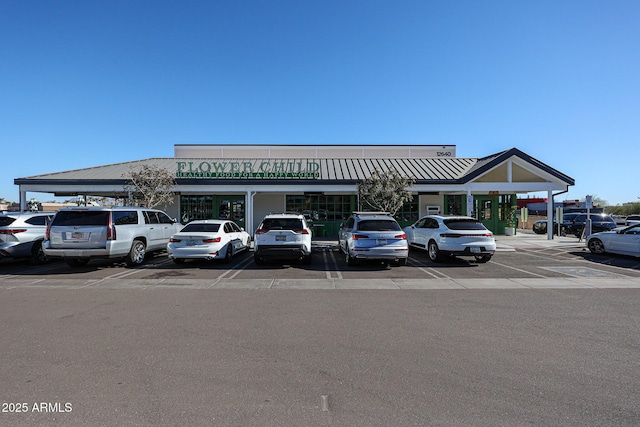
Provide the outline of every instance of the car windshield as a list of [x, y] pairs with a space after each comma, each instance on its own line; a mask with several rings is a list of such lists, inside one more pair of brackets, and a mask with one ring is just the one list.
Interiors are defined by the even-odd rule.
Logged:
[[300, 230], [304, 229], [303, 223], [301, 219], [291, 218], [268, 218], [270, 219], [265, 219], [261, 228], [267, 230]]
[[214, 233], [218, 231], [220, 227], [220, 224], [188, 224], [180, 231], [183, 232], [209, 232]]
[[358, 230], [363, 231], [399, 231], [400, 229], [399, 225], [395, 221], [391, 220], [384, 220], [379, 219], [375, 220], [370, 220], [360, 221], [358, 224]]
[[454, 230], [486, 230], [486, 228], [480, 221], [471, 219], [445, 219], [443, 222], [449, 229]]
[[55, 217], [52, 225], [61, 226], [107, 226], [109, 219], [109, 211], [59, 211]]

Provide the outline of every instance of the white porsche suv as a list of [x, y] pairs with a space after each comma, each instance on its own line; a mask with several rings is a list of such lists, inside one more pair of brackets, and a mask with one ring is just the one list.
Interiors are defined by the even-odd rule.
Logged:
[[299, 260], [306, 264], [311, 264], [311, 230], [306, 221], [304, 215], [293, 213], [267, 214], [255, 232], [254, 241], [254, 260], [256, 264], [261, 264], [266, 260]]

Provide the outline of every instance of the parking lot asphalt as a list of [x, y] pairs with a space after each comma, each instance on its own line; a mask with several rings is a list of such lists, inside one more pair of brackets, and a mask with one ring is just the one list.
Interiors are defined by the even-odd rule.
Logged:
[[458, 259], [432, 264], [424, 252], [411, 251], [408, 266], [389, 268], [379, 265], [349, 266], [333, 241], [315, 241], [312, 265], [274, 263], [256, 266], [251, 252], [239, 254], [230, 262], [189, 262], [176, 266], [163, 252], [150, 257], [140, 268], [127, 268], [124, 263], [96, 259], [79, 269], [58, 261], [35, 267], [24, 261], [0, 261], [0, 323], [4, 326], [0, 351], [0, 391], [6, 411], [0, 412], [0, 425], [23, 426], [58, 425], [328, 426], [415, 425], [465, 426], [526, 425], [573, 426], [640, 426], [637, 338], [639, 334], [640, 262], [637, 258], [590, 254], [576, 237], [549, 239], [522, 231], [515, 236], [497, 236], [498, 252], [488, 264]]

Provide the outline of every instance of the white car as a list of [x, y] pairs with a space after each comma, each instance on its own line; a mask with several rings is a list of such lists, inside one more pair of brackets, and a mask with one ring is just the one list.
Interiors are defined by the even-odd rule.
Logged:
[[451, 216], [429, 215], [422, 218], [412, 225], [404, 229], [410, 247], [426, 250], [431, 261], [435, 262], [442, 261], [445, 257], [458, 256], [473, 256], [477, 262], [488, 262], [496, 252], [496, 243], [493, 233], [489, 230], [477, 219], [465, 216]]
[[164, 250], [171, 235], [181, 230], [183, 226], [164, 212], [159, 210], [139, 207], [70, 207], [59, 210], [49, 225], [42, 245], [45, 255], [54, 258], [64, 258], [69, 266], [77, 267], [85, 265], [92, 259], [114, 259], [123, 258], [128, 266], [134, 267], [143, 264], [147, 253]]
[[254, 246], [254, 260], [256, 264], [261, 264], [266, 260], [297, 260], [301, 261], [305, 264], [311, 264], [312, 258], [311, 239], [312, 237], [311, 230], [303, 214], [287, 213], [280, 214], [270, 214], [265, 216], [255, 233]]
[[249, 249], [250, 235], [235, 223], [228, 220], [197, 220], [189, 223], [179, 232], [172, 235], [167, 246], [168, 257], [178, 264], [182, 263], [188, 259], [202, 259], [207, 260], [222, 259], [226, 262], [230, 262], [235, 254]]
[[640, 223], [624, 228], [619, 228], [614, 230], [596, 233], [590, 235], [587, 241], [587, 246], [590, 251], [595, 254], [613, 253], [640, 257]]
[[625, 223], [624, 225], [628, 226], [640, 224], [640, 215], [633, 214], [635, 215], [630, 215], [625, 218]]

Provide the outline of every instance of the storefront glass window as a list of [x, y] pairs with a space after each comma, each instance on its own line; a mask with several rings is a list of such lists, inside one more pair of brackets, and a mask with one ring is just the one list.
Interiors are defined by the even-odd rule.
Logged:
[[214, 219], [213, 215], [214, 211], [213, 206], [213, 196], [207, 195], [183, 195], [180, 199], [180, 221], [184, 224], [194, 220], [209, 219]]
[[444, 214], [449, 215], [463, 215], [465, 214], [463, 210], [464, 204], [466, 199], [466, 195], [445, 195], [445, 210]]
[[352, 210], [351, 203], [351, 195], [333, 195], [312, 194], [308, 195], [286, 195], [286, 210], [292, 212], [298, 212], [304, 214], [307, 219], [311, 221], [343, 221], [349, 216]]

